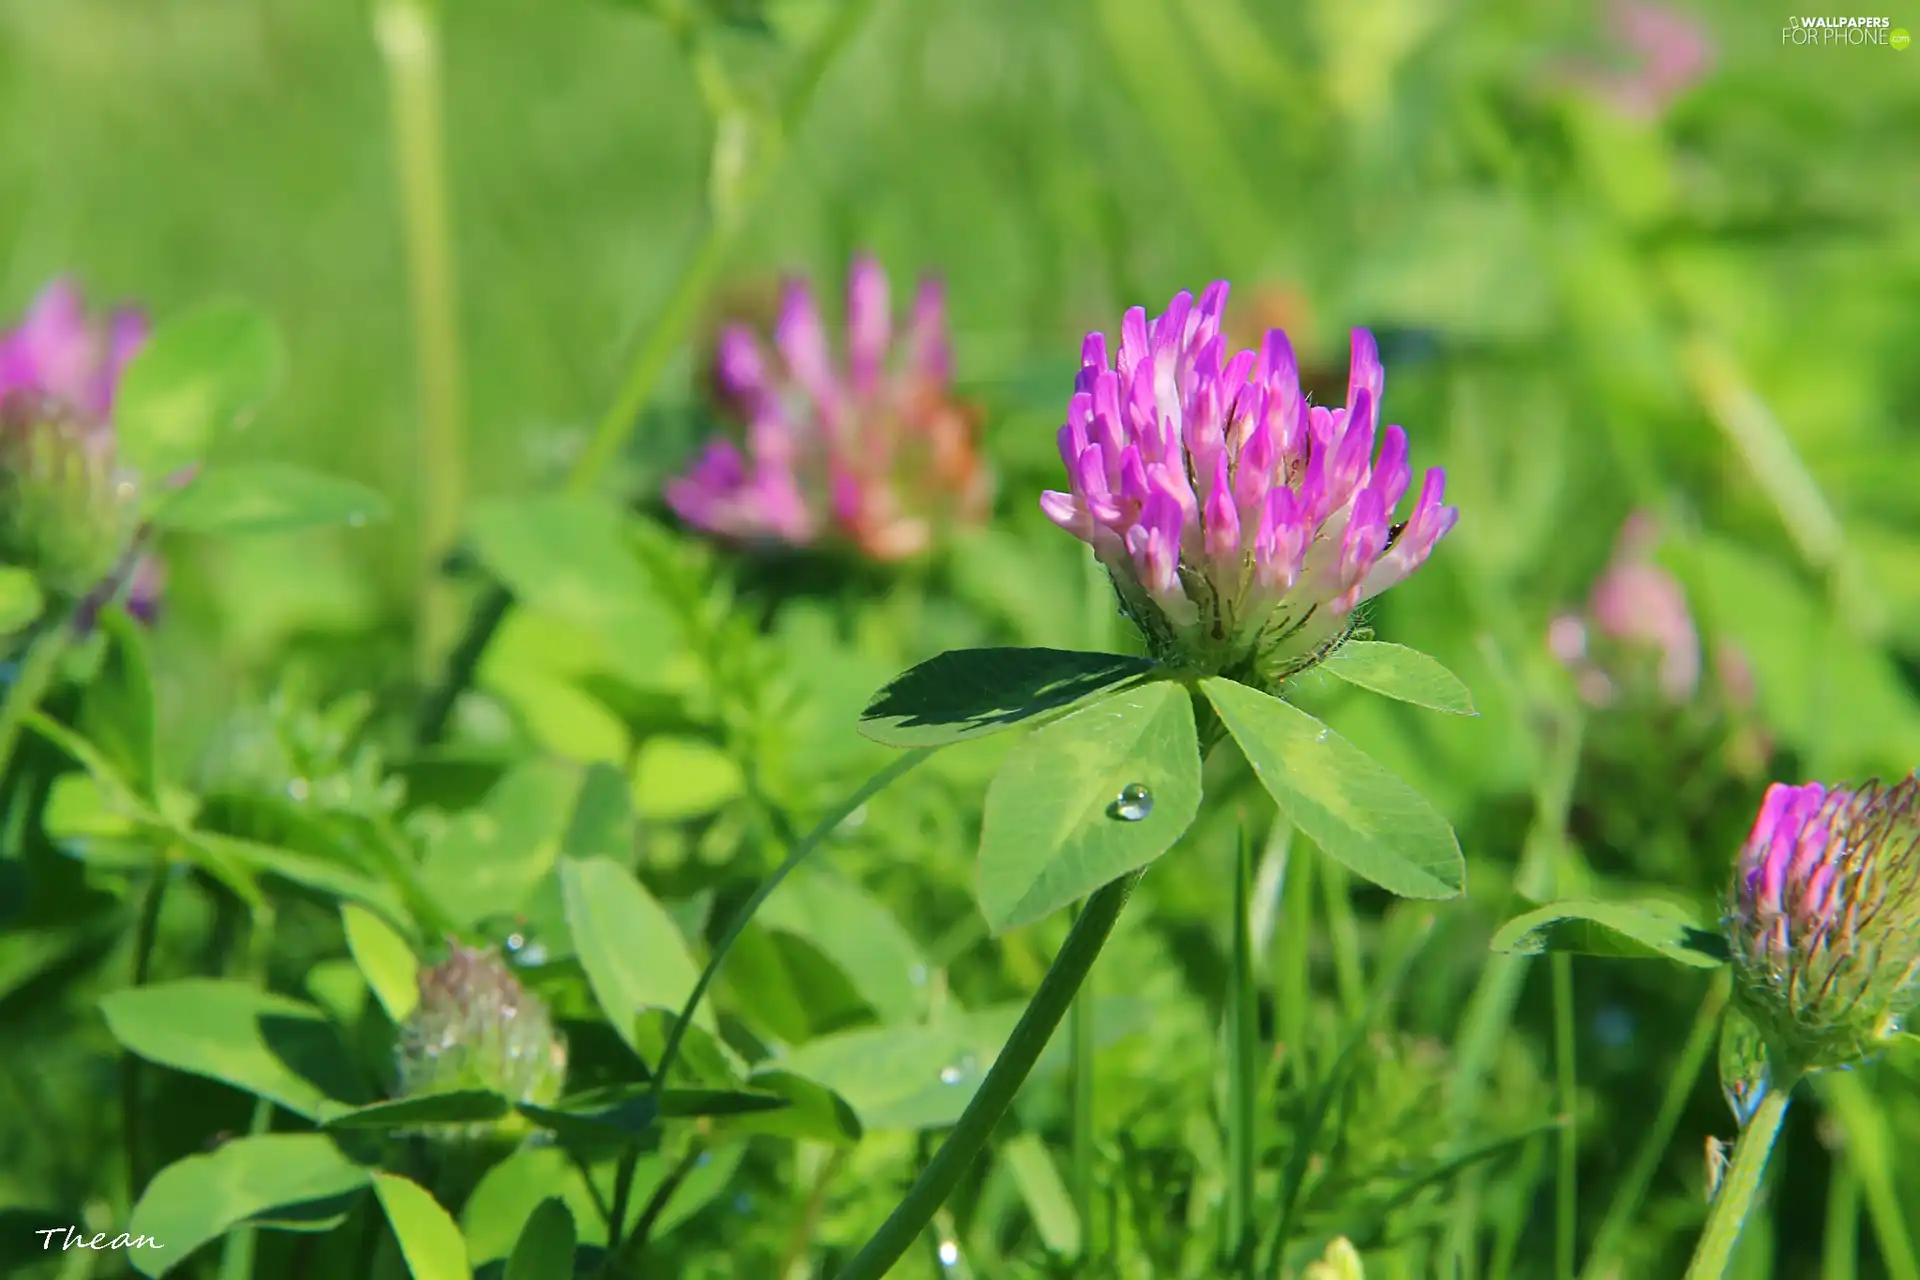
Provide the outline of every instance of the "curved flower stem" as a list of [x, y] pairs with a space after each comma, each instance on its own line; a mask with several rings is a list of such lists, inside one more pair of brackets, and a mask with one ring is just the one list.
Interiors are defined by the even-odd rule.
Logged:
[[65, 622], [51, 627], [31, 643], [0, 706], [0, 780], [4, 780], [26, 719], [38, 706], [50, 689], [58, 672], [60, 659], [74, 639], [72, 630]]
[[732, 946], [772, 892], [858, 808], [929, 757], [938, 748], [924, 747], [903, 752], [894, 762], [871, 778], [824, 817], [794, 847], [786, 859], [768, 876], [736, 913], [714, 948], [677, 1018], [670, 1029], [652, 1077], [651, 1094], [657, 1099], [665, 1088], [670, 1071], [695, 1012]]
[[1751, 1209], [1788, 1106], [1791, 1085], [1776, 1085], [1767, 1092], [1738, 1138], [1721, 1185], [1711, 1207], [1706, 1225], [1684, 1280], [1722, 1280], [1741, 1231]]
[[1067, 938], [1001, 1052], [949, 1136], [900, 1203], [863, 1248], [835, 1280], [880, 1280], [913, 1244], [977, 1158], [1056, 1030], [1144, 872], [1134, 871], [1107, 884], [1088, 899]]
[[1729, 997], [1729, 981], [1726, 969], [1714, 974], [1687, 1040], [1672, 1071], [1657, 1116], [1645, 1134], [1619, 1190], [1612, 1199], [1580, 1274], [1594, 1280], [1606, 1274], [1607, 1264], [1628, 1233], [1702, 1071], [1716, 1045], [1721, 1019]]

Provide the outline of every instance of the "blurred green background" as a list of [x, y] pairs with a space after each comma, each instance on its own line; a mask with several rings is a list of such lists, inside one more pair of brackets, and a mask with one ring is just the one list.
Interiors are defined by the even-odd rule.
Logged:
[[[1382, 636], [1435, 652], [1473, 685], [1484, 716], [1453, 724], [1316, 688], [1345, 732], [1432, 797], [1462, 831], [1483, 923], [1499, 919], [1542, 790], [1558, 676], [1543, 646], [1549, 618], [1583, 600], [1630, 510], [1657, 512], [1708, 641], [1744, 651], [1783, 779], [1905, 772], [1920, 761], [1920, 360], [1920, 51], [1784, 44], [1787, 14], [1741, 0], [1695, 6], [1705, 63], [1662, 87], [1659, 49], [1636, 49], [1605, 4], [1388, 0], [880, 0], [826, 78], [722, 270], [723, 287], [634, 432], [619, 478], [642, 503], [706, 433], [699, 338], [714, 316], [796, 269], [834, 299], [850, 252], [874, 250], [901, 285], [922, 269], [947, 278], [961, 387], [985, 405], [1002, 533], [1030, 541], [1019, 556], [976, 557], [971, 596], [1025, 643], [1084, 644], [1082, 620], [1057, 601], [1079, 549], [1038, 517], [1035, 495], [1060, 481], [1054, 446], [1083, 332], [1222, 276], [1233, 281], [1235, 323], [1287, 322], [1306, 363], [1343, 385], [1347, 327], [1366, 323], [1383, 338], [1388, 419], [1408, 426], [1416, 467], [1444, 464], [1462, 522], [1421, 575], [1383, 601], [1371, 620]], [[215, 295], [246, 297], [279, 321], [291, 352], [290, 379], [242, 447], [368, 480], [395, 500], [393, 523], [322, 537], [170, 545], [170, 614], [156, 639], [168, 743], [190, 756], [232, 707], [272, 687], [294, 642], [320, 653], [336, 685], [402, 686], [413, 603], [416, 385], [387, 89], [368, 6], [343, 0], [0, 0], [0, 312], [16, 313], [51, 275], [74, 273], [97, 301], [137, 299], [162, 318]], [[523, 494], [557, 483], [607, 406], [709, 218], [712, 105], [670, 32], [643, 4], [469, 0], [443, 5], [446, 122], [473, 498]], [[1645, 752], [1645, 723], [1591, 748], [1647, 770], [1589, 769], [1570, 831], [1595, 879], [1712, 895], [1765, 777]], [[1661, 991], [1662, 976], [1583, 968], [1582, 1008], [1640, 1010], [1638, 1034], [1599, 1019], [1589, 1031], [1594, 1105], [1628, 1129], [1651, 1105], [1699, 995]], [[829, 17], [827, 0], [776, 0], [709, 47], [748, 102], [772, 104]], [[1658, 1190], [1674, 1206], [1650, 1258], [1697, 1222], [1699, 1134], [1733, 1127], [1705, 1084]], [[1897, 1204], [1920, 1215], [1920, 1105], [1889, 1085]], [[1481, 931], [1422, 1004], [1421, 1026], [1449, 1030], [1479, 963]], [[1818, 1194], [1802, 1237], [1782, 1234], [1780, 1276], [1817, 1275]], [[1203, 916], [1224, 886], [1155, 882], [1171, 919]], [[1623, 1161], [1602, 1126], [1588, 1146], [1602, 1183]], [[1678, 797], [1696, 767], [1716, 799], [1695, 811]], [[1818, 1152], [1812, 1117], [1791, 1149]]]

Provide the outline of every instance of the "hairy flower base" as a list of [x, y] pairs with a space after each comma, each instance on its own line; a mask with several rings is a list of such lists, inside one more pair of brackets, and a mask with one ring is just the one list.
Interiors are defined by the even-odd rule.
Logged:
[[[544, 1105], [557, 1099], [564, 1083], [567, 1058], [565, 1042], [556, 1035], [544, 1002], [523, 989], [509, 968], [495, 953], [455, 945], [447, 961], [419, 972], [419, 1003], [401, 1028], [396, 1061], [400, 1097], [462, 1089], [487, 1089], [513, 1101]], [[457, 1140], [509, 1137], [527, 1127], [516, 1113], [497, 1123], [435, 1127], [433, 1136]]]
[[1270, 330], [1260, 348], [1229, 355], [1222, 329], [1228, 285], [1216, 281], [1197, 302], [1183, 292], [1151, 323], [1137, 306], [1125, 314], [1117, 356], [1111, 362], [1104, 334], [1089, 333], [1059, 446], [1071, 490], [1042, 494], [1040, 506], [1051, 520], [1089, 544], [1112, 578], [1122, 607], [1157, 658], [1268, 688], [1315, 662], [1350, 635], [1354, 608], [1412, 574], [1457, 521], [1457, 511], [1442, 504], [1444, 472], [1430, 469], [1405, 521], [1392, 518], [1412, 482], [1407, 436], [1399, 426], [1377, 427], [1384, 375], [1371, 334], [1354, 330], [1346, 407], [1331, 409], [1306, 404], [1292, 347], [1284, 333]]
[[1858, 789], [1773, 785], [1740, 858], [1726, 922], [1735, 974], [1735, 998], [1782, 1061], [1775, 1066], [1812, 1072], [1848, 1065], [1874, 1054], [1920, 1000], [1920, 784], [1912, 776], [1890, 787], [1873, 780]]

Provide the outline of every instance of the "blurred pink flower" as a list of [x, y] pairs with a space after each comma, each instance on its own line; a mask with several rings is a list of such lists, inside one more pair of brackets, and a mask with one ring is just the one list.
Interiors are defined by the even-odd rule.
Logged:
[[1548, 629], [1549, 650], [1576, 675], [1584, 700], [1601, 707], [1617, 700], [1617, 683], [1626, 675], [1610, 650], [1642, 655], [1655, 659], [1655, 687], [1665, 702], [1682, 703], [1691, 699], [1698, 689], [1702, 663], [1701, 642], [1680, 584], [1652, 559], [1660, 537], [1656, 521], [1646, 512], [1636, 512], [1622, 525], [1609, 566], [1592, 589], [1584, 616], [1568, 613], [1555, 618]]
[[977, 446], [974, 415], [951, 396], [951, 355], [941, 286], [933, 279], [921, 283], [903, 333], [895, 340], [887, 276], [876, 260], [859, 256], [848, 273], [844, 364], [836, 360], [810, 286], [800, 279], [787, 283], [774, 327], [772, 361], [751, 328], [735, 323], [722, 331], [716, 344], [715, 375], [722, 402], [745, 426], [743, 441], [715, 440], [665, 491], [667, 503], [686, 523], [731, 541], [809, 546], [838, 543], [883, 563], [907, 559], [929, 551], [942, 525], [983, 521], [990, 497], [990, 480]]
[[1716, 44], [1706, 23], [1673, 7], [1634, 0], [1614, 0], [1608, 7], [1608, 16], [1618, 45], [1630, 55], [1630, 66], [1612, 69], [1585, 68], [1578, 77], [1623, 114], [1649, 120], [1664, 114], [1677, 99], [1709, 74], [1716, 60]]
[[[56, 469], [67, 484], [86, 474], [97, 476], [95, 483], [118, 485], [121, 479], [113, 465], [115, 445], [111, 416], [121, 376], [149, 336], [150, 326], [143, 312], [123, 306], [98, 323], [89, 318], [81, 290], [64, 277], [44, 287], [15, 328], [0, 334], [0, 401], [20, 446], [9, 451], [9, 468], [25, 468], [29, 437], [39, 437], [42, 466], [60, 447], [54, 437], [66, 437], [88, 460], [87, 465], [63, 464]], [[163, 581], [162, 565], [143, 551], [109, 575], [105, 589], [125, 581], [129, 611], [148, 623], [156, 618]], [[21, 535], [67, 542], [120, 535], [104, 528], [93, 532], [76, 529], [21, 531]], [[74, 519], [100, 519], [114, 503], [80, 496], [63, 506]], [[37, 480], [23, 472], [6, 478], [11, 485], [32, 484]]]

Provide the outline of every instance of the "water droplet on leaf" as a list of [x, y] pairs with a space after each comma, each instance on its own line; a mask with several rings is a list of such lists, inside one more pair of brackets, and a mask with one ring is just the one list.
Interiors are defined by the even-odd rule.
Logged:
[[1123, 821], [1136, 822], [1143, 820], [1151, 814], [1154, 802], [1150, 789], [1142, 783], [1130, 783], [1122, 788], [1109, 811], [1110, 816]]
[[941, 1083], [949, 1086], [958, 1085], [973, 1075], [978, 1065], [976, 1058], [971, 1054], [967, 1054], [956, 1063], [943, 1068], [940, 1074]]
[[953, 1240], [947, 1239], [941, 1241], [938, 1247], [938, 1254], [941, 1265], [947, 1268], [952, 1268], [958, 1265], [960, 1255], [958, 1244]]
[[926, 984], [930, 976], [927, 966], [920, 964], [914, 964], [909, 971], [909, 981], [916, 986], [922, 986]]

